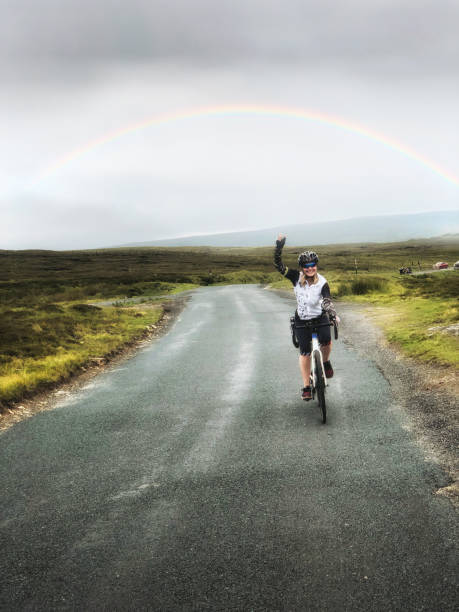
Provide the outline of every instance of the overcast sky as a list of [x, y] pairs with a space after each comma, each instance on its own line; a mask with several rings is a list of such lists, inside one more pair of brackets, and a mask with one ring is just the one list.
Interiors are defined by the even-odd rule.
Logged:
[[202, 233], [237, 231], [359, 216], [459, 209], [459, 185], [389, 146], [329, 123], [310, 122], [280, 115], [201, 115], [131, 131], [89, 150], [45, 174], [47, 168], [96, 139], [171, 111], [191, 114], [202, 107], [228, 105], [282, 106], [338, 117], [403, 144], [459, 178], [459, 1], [451, 0], [217, 0], [0, 0], [0, 214], [0, 248], [88, 248]]

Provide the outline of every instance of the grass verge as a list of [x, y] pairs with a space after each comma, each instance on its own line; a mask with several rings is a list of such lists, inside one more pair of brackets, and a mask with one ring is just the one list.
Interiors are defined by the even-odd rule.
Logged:
[[[77, 282], [72, 285], [51, 283], [43, 281], [24, 284], [20, 281], [2, 284], [0, 288], [0, 410], [52, 385], [67, 379], [95, 360], [105, 359], [144, 335], [162, 317], [164, 296], [172, 295], [194, 288], [196, 284], [156, 281], [132, 282], [124, 281], [118, 284], [114, 295], [109, 292], [114, 290], [113, 283]], [[114, 306], [102, 306], [89, 303], [109, 297], [115, 302]], [[124, 298], [134, 298], [136, 302], [130, 301]]]
[[115, 353], [123, 346], [142, 336], [149, 326], [157, 323], [163, 312], [162, 305], [122, 308], [103, 308], [81, 304], [59, 304], [52, 308], [46, 307], [37, 309], [23, 308], [10, 309], [3, 312], [0, 337], [0, 405], [6, 406], [54, 383], [67, 379], [92, 360], [102, 358]]
[[386, 305], [384, 313], [376, 314], [376, 319], [385, 331], [387, 339], [401, 348], [405, 354], [425, 362], [434, 363], [450, 366], [459, 367], [459, 336], [455, 335], [458, 322], [458, 310], [457, 305], [448, 300], [413, 298], [392, 305], [389, 311]]

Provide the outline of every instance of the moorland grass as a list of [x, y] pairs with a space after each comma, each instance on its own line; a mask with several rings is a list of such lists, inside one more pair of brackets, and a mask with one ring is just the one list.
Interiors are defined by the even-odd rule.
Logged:
[[[57, 252], [54, 257], [38, 253], [38, 263], [35, 251], [0, 258], [1, 263], [7, 262], [14, 277], [0, 281], [0, 409], [48, 385], [67, 378], [76, 372], [93, 358], [106, 356], [139, 337], [148, 326], [157, 322], [162, 313], [160, 298], [193, 288], [197, 284], [165, 281], [134, 275], [128, 270], [128, 275], [123, 275], [104, 259], [107, 270], [100, 265], [93, 266], [85, 275], [78, 271], [82, 261], [78, 255], [67, 257], [63, 265]], [[123, 308], [116, 307], [116, 300], [125, 300], [142, 296], [142, 304], [123, 303]], [[102, 300], [115, 301], [115, 307], [100, 307], [90, 304]], [[0, 273], [4, 278], [6, 267], [1, 267]]]
[[[15, 286], [19, 293], [25, 289], [41, 289], [44, 283], [64, 288], [88, 287], [93, 291], [103, 291], [106, 296], [117, 295], [138, 283], [148, 282], [193, 283], [201, 285], [218, 283], [225, 280], [225, 275], [240, 271], [248, 271], [265, 276], [273, 272], [273, 247], [242, 248], [174, 247], [143, 247], [81, 251], [0, 251], [0, 285], [5, 282]], [[308, 244], [297, 246], [286, 245], [283, 254], [284, 264], [296, 268], [298, 252], [308, 247], [319, 251], [321, 269], [326, 276], [331, 272], [343, 275], [352, 274], [357, 264], [358, 273], [372, 274], [391, 273], [397, 276], [399, 267], [410, 265], [415, 269], [420, 265], [422, 269], [431, 269], [433, 263], [440, 260], [455, 262], [459, 256], [457, 239], [445, 240], [416, 240], [400, 243], [374, 244], [316, 245]]]
[[395, 290], [385, 295], [374, 295], [372, 302], [384, 306], [391, 316], [380, 316], [378, 320], [385, 331], [388, 340], [398, 345], [405, 354], [423, 361], [457, 367], [459, 363], [459, 338], [456, 334], [455, 328], [459, 321], [459, 271], [451, 270], [437, 273], [401, 278]]
[[428, 299], [417, 297], [412, 297], [395, 303], [391, 307], [391, 316], [380, 318], [388, 339], [399, 346], [404, 352], [410, 356], [423, 361], [445, 365], [459, 366], [459, 337], [447, 330], [459, 322], [459, 309], [456, 300], [446, 300], [435, 298]]
[[102, 308], [81, 304], [56, 304], [49, 306], [34, 308], [24, 307], [0, 311], [0, 404], [6, 405], [19, 400], [25, 396], [50, 384], [67, 378], [95, 357], [103, 357], [115, 351], [135, 338], [141, 336], [147, 326], [156, 323], [162, 314], [162, 305], [153, 305], [149, 307], [120, 309], [116, 308]]
[[[0, 404], [15, 401], [43, 386], [69, 376], [92, 358], [110, 353], [138, 335], [161, 316], [160, 297], [202, 285], [261, 283], [277, 288], [291, 288], [290, 282], [280, 276], [273, 266], [273, 248], [144, 248], [57, 252], [49, 251], [0, 251]], [[397, 268], [408, 265], [429, 270], [437, 260], [456, 261], [459, 257], [458, 240], [423, 240], [384, 244], [306, 246], [320, 253], [320, 270], [329, 280], [332, 292], [337, 298], [383, 306], [391, 316], [382, 317], [381, 322], [389, 339], [399, 345], [407, 354], [436, 363], [457, 364], [458, 338], [428, 328], [449, 326], [458, 321], [459, 272], [451, 271], [401, 278]], [[286, 246], [282, 257], [286, 265], [296, 268], [298, 252], [306, 248]], [[113, 301], [124, 308], [112, 307], [98, 308], [90, 305], [104, 300]], [[132, 306], [126, 299], [137, 299], [137, 306]]]
[[389, 341], [395, 344], [408, 356], [427, 362], [458, 367], [459, 363], [459, 339], [454, 328], [459, 322], [459, 271], [451, 270], [434, 273], [396, 278], [381, 274], [380, 283], [375, 282], [373, 278], [362, 284], [351, 280], [343, 284], [338, 284], [337, 294], [339, 299], [369, 304], [380, 307], [376, 320], [382, 327]]

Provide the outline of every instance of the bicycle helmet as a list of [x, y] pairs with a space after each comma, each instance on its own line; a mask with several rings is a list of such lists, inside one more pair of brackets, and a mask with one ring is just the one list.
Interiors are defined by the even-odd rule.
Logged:
[[299, 267], [302, 267], [307, 264], [313, 263], [318, 264], [319, 258], [318, 260], [318, 255], [313, 251], [304, 251], [299, 255], [298, 259], [298, 263]]

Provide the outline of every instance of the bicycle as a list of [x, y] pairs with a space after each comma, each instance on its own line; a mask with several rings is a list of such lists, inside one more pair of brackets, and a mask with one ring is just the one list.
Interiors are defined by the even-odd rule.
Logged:
[[298, 324], [295, 319], [295, 315], [290, 318], [290, 324], [293, 344], [298, 349], [299, 343], [295, 331], [299, 327], [310, 327], [312, 332], [311, 347], [311, 366], [310, 381], [312, 396], [313, 400], [317, 392], [318, 403], [322, 414], [322, 421], [325, 425], [327, 415], [325, 395], [326, 388], [328, 385], [324, 370], [322, 353], [320, 349], [318, 338], [318, 327], [333, 326], [335, 339], [338, 339], [338, 327], [335, 320], [329, 323], [323, 324], [319, 324], [313, 320], [310, 321], [306, 320]]

